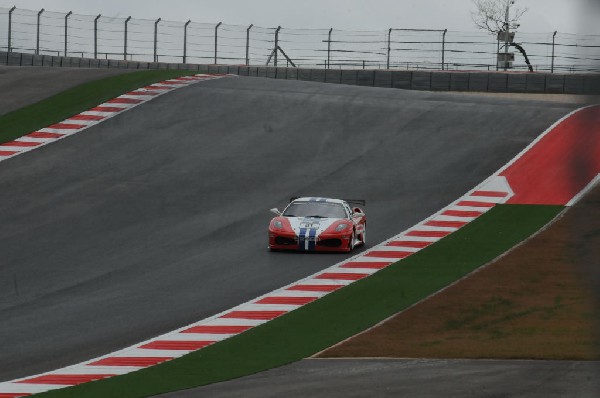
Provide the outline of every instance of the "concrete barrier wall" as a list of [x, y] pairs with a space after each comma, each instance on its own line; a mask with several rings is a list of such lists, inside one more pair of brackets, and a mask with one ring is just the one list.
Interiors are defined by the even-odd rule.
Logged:
[[567, 74], [443, 71], [354, 70], [293, 68], [259, 66], [162, 63], [66, 57], [10, 52], [0, 52], [0, 65], [60, 67], [152, 69], [185, 69], [205, 73], [216, 73], [269, 78], [299, 80], [330, 83], [418, 90], [447, 91], [464, 91], [579, 94], [600, 95], [600, 74]]

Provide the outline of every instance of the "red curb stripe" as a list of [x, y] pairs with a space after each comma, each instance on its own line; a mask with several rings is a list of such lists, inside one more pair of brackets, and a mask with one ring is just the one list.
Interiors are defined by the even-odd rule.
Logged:
[[181, 83], [179, 82], [163, 81], [164, 82], [160, 82], [160, 84], [167, 85], [181, 85]]
[[492, 197], [504, 197], [508, 196], [508, 192], [492, 191], [475, 191], [470, 195], [473, 196]]
[[56, 133], [42, 132], [34, 132], [29, 134], [25, 135], [25, 137], [36, 138], [59, 138], [65, 135], [65, 134]]
[[1, 144], [0, 145], [1, 146], [21, 147], [33, 147], [41, 145], [41, 143], [40, 142], [20, 141], [11, 141]]
[[171, 90], [174, 88], [170, 87], [152, 86], [145, 86], [144, 89], [151, 90]]
[[68, 374], [61, 374], [59, 375], [53, 374], [35, 377], [30, 379], [15, 382], [17, 383], [36, 384], [68, 385], [76, 385], [96, 380], [98, 380], [110, 377], [115, 376], [114, 374], [82, 374], [84, 375], [76, 374], [72, 375]]
[[280, 316], [288, 312], [286, 311], [233, 311], [222, 316], [222, 318], [252, 319], [253, 320], [270, 320]]
[[410, 241], [402, 240], [400, 241], [392, 241], [387, 243], [386, 246], [401, 247], [422, 248], [424, 248], [428, 246], [434, 242], [420, 241]]
[[29, 396], [32, 394], [26, 393], [0, 393], [0, 398], [17, 398], [22, 397]]
[[331, 292], [343, 287], [345, 286], [343, 285], [296, 285], [289, 287], [285, 290], [297, 291], [301, 291], [322, 292]]
[[173, 357], [110, 357], [91, 363], [89, 363], [88, 366], [126, 366], [145, 367], [154, 365], [173, 359]]
[[457, 221], [437, 221], [433, 220], [426, 223], [424, 225], [428, 226], [441, 227], [446, 227], [459, 228], [467, 224], [467, 222]]
[[220, 334], [234, 334], [241, 333], [252, 328], [252, 326], [230, 326], [224, 325], [222, 326], [218, 325], [214, 326], [210, 325], [202, 325], [189, 328], [180, 333], [197, 333]]
[[260, 304], [278, 304], [287, 305], [285, 304], [294, 305], [302, 305], [307, 304], [317, 299], [317, 297], [282, 297], [275, 296], [271, 297], [267, 297], [260, 300], [255, 303]]
[[75, 120], [94, 121], [99, 121], [105, 119], [105, 116], [95, 115], [84, 115], [80, 114], [71, 117], [67, 119], [70, 120]]
[[390, 265], [392, 262], [349, 262], [340, 266], [340, 268], [354, 268], [375, 269], [381, 269], [386, 267]]
[[216, 341], [180, 341], [160, 340], [156, 340], [141, 346], [138, 348], [147, 349], [172, 350], [196, 350], [207, 346], [214, 343]]
[[461, 206], [478, 207], [490, 208], [495, 206], [495, 203], [488, 202], [472, 201], [462, 201], [458, 203], [457, 202], [457, 206]]
[[391, 258], [396, 259], [400, 259], [405, 258], [413, 254], [413, 252], [401, 251], [372, 251], [368, 253], [364, 256], [372, 257]]
[[105, 112], [118, 112], [122, 111], [128, 108], [115, 107], [100, 106], [92, 108], [88, 111]]
[[314, 278], [317, 279], [321, 279], [342, 280], [358, 280], [370, 275], [371, 274], [357, 273], [324, 273], [319, 275], [318, 275]]
[[593, 105], [578, 110], [559, 121], [528, 150], [506, 167], [499, 175], [505, 177], [514, 194], [506, 203], [517, 204], [566, 205], [592, 181], [600, 172], [600, 105]]
[[449, 231], [428, 231], [418, 230], [416, 231], [411, 231], [406, 234], [406, 236], [431, 237], [444, 237], [453, 232]]
[[159, 94], [159, 93], [152, 91], [133, 91], [125, 94], [123, 95], [144, 96], [154, 96]]
[[0, 156], [10, 156], [14, 154], [18, 153], [20, 152], [14, 151], [0, 151]]
[[86, 127], [86, 125], [76, 124], [62, 123], [59, 123], [48, 126], [47, 128], [56, 129], [66, 129], [70, 130], [79, 129]]
[[143, 102], [143, 100], [127, 98], [116, 98], [106, 101], [106, 103], [111, 103], [130, 104], [137, 104]]
[[442, 215], [452, 216], [459, 217], [477, 217], [483, 214], [483, 212], [475, 211], [470, 211], [452, 210], [448, 210], [444, 212], [443, 211]]

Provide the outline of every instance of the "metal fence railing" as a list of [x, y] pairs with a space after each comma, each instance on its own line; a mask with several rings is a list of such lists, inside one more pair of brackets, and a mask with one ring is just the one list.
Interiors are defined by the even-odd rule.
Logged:
[[[495, 36], [482, 32], [450, 31], [446, 29], [406, 29], [394, 28], [378, 31], [363, 31], [332, 29], [296, 29], [281, 27], [266, 28], [252, 25], [244, 26], [221, 23], [201, 23], [189, 21], [172, 21], [109, 17], [98, 15], [82, 15], [41, 10], [37, 11], [15, 8], [0, 8], [0, 50], [96, 58], [185, 63], [267, 65], [327, 68], [472, 70], [496, 70], [496, 54], [504, 43], [498, 43]], [[518, 33], [516, 41], [526, 50], [534, 70], [553, 72], [600, 72], [600, 35], [585, 35], [556, 32], [542, 33]], [[527, 66], [522, 56], [517, 52], [513, 70], [527, 70]]]

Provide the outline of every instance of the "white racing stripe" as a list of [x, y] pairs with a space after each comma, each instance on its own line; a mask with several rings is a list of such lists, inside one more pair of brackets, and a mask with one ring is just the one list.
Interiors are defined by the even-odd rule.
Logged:
[[[499, 177], [497, 173], [456, 201], [409, 229], [367, 250], [317, 273], [231, 309], [165, 334], [127, 348], [74, 366], [43, 374], [58, 377], [72, 369], [83, 376], [103, 373], [98, 372], [111, 370], [117, 366], [106, 366], [88, 365], [102, 360], [109, 363], [120, 358], [126, 363], [132, 359], [150, 363], [155, 358], [176, 358], [196, 350], [188, 347], [208, 341], [221, 341], [244, 331], [249, 327], [260, 325], [277, 316], [282, 312], [292, 311], [303, 304], [288, 304], [294, 301], [302, 302], [303, 297], [307, 303], [315, 297], [320, 297], [354, 282], [354, 278], [359, 279], [377, 272], [380, 265], [393, 264], [398, 259], [383, 257], [383, 254], [398, 252], [416, 253], [429, 244], [439, 241], [442, 237], [413, 236], [413, 234], [425, 231], [436, 233], [452, 232], [458, 229], [454, 227], [434, 227], [425, 225], [433, 221], [449, 221], [470, 222], [491, 208], [457, 204], [466, 201], [485, 203], [505, 203], [513, 194], [505, 179]], [[0, 393], [21, 392], [25, 393], [40, 392], [63, 387], [64, 386], [23, 383], [18, 383], [26, 378], [10, 382], [0, 383]], [[389, 242], [403, 241], [418, 247], [386, 246]], [[139, 369], [138, 366], [119, 366], [118, 374]], [[206, 333], [184, 333], [191, 328], [210, 331]], [[267, 302], [281, 302], [284, 304], [257, 304], [263, 300]], [[173, 344], [183, 349], [168, 349]], [[473, 212], [474, 215], [455, 213], [460, 212]], [[344, 268], [344, 264], [350, 263], [351, 267]], [[374, 268], [366, 267], [371, 262]], [[111, 107], [118, 104], [106, 103]], [[356, 263], [365, 265], [357, 268]], [[141, 348], [145, 346], [162, 348]], [[304, 236], [310, 235], [308, 229]], [[304, 247], [308, 249], [308, 241]], [[108, 374], [117, 374], [116, 371]]]

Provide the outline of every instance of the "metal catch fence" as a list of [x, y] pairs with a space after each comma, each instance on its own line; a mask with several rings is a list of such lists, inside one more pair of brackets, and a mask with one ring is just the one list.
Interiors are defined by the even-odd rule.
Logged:
[[[390, 28], [379, 31], [366, 31], [333, 29], [295, 29], [291, 28], [230, 25], [225, 23], [202, 23], [189, 21], [173, 21], [110, 17], [99, 15], [83, 15], [42, 10], [36, 11], [17, 8], [0, 8], [0, 50], [93, 58], [186, 63], [289, 66], [295, 67], [360, 69], [497, 70], [496, 55], [502, 47], [495, 36], [481, 32], [450, 31], [446, 29], [414, 29]], [[600, 36], [556, 32], [540, 33], [519, 33], [516, 40], [526, 51], [534, 70], [552, 72], [600, 72]], [[527, 70], [525, 60], [518, 54], [512, 69]]]

